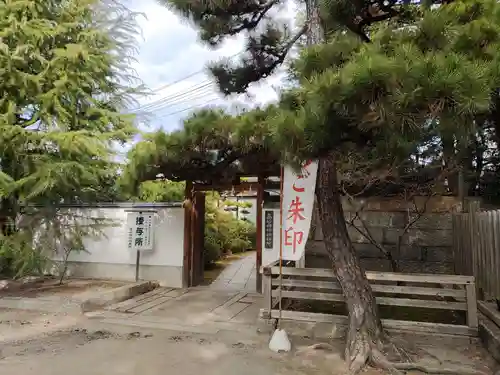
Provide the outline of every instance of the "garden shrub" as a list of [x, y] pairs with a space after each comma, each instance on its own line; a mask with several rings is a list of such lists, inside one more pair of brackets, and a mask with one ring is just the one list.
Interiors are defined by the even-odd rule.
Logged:
[[248, 221], [236, 219], [232, 213], [225, 211], [223, 207], [217, 207], [216, 201], [215, 197], [207, 196], [206, 212], [205, 217], [205, 253], [205, 265], [211, 264], [221, 258], [224, 254], [233, 253], [238, 253], [255, 248], [256, 236], [256, 232], [255, 225]]

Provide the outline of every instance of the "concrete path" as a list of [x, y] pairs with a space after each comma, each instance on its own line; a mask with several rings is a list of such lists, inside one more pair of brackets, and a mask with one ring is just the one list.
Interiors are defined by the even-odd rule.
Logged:
[[208, 287], [185, 289], [159, 288], [153, 291], [129, 300], [110, 306], [106, 310], [87, 314], [88, 317], [112, 324], [129, 325], [133, 326], [137, 325], [183, 331], [206, 333], [214, 333], [220, 330], [245, 329], [251, 332], [256, 332], [259, 312], [262, 300], [261, 295], [239, 291], [215, 290]]
[[241, 291], [254, 292], [256, 291], [256, 253], [253, 252], [232, 263], [224, 269], [214, 282], [210, 286], [211, 289], [218, 290]]

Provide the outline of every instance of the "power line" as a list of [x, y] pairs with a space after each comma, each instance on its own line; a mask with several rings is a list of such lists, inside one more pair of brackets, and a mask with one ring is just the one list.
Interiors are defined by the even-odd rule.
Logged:
[[170, 83], [164, 85], [152, 90], [153, 92], [157, 92], [162, 90], [170, 86], [174, 85], [199, 74], [205, 71], [204, 70], [203, 68], [202, 70], [194, 72], [184, 77]]
[[152, 109], [148, 109], [151, 111], [162, 111], [167, 108], [169, 108], [173, 106], [177, 106], [197, 99], [200, 99], [209, 95], [210, 94], [214, 94], [214, 91], [209, 87], [208, 87], [203, 90], [199, 92], [196, 92], [190, 93], [194, 95], [192, 95], [184, 96], [173, 101]]
[[[184, 77], [172, 82], [159, 87], [151, 91], [156, 92], [157, 92], [162, 90], [170, 86], [174, 85], [183, 81], [199, 74], [205, 72], [205, 68], [202, 69], [194, 72]], [[227, 58], [231, 59], [243, 53], [245, 51], [241, 51], [237, 53], [228, 57]]]
[[[190, 87], [187, 91], [164, 97], [131, 110], [130, 112], [133, 113], [156, 110], [161, 110], [170, 107], [174, 104], [182, 104], [178, 102], [182, 98], [185, 102], [194, 99], [189, 95], [201, 90], [207, 91], [203, 93], [199, 92], [195, 98], [196, 98], [200, 95], [208, 94], [210, 90], [203, 90], [210, 86], [213, 82], [210, 80], [206, 80], [198, 84]], [[151, 91], [157, 92], [181, 82], [205, 71], [202, 69], [192, 73], [168, 84], [159, 87]], [[241, 51], [227, 58], [231, 59], [243, 53], [245, 51]]]
[[185, 112], [196, 108], [201, 107], [207, 104], [221, 99], [218, 97], [216, 97], [206, 101], [202, 104], [197, 104], [181, 110], [172, 112], [158, 117], [158, 119], [160, 119], [172, 116], [173, 115]]
[[133, 112], [144, 111], [149, 111], [159, 109], [164, 104], [169, 104], [172, 100], [177, 101], [196, 92], [210, 87], [214, 83], [208, 80], [200, 84], [194, 85], [190, 87], [183, 92], [178, 92], [173, 95], [167, 96], [152, 102], [146, 104], [141, 107], [134, 109]]

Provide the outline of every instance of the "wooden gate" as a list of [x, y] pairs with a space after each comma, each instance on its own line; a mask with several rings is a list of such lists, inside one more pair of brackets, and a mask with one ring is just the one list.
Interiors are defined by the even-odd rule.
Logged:
[[189, 195], [185, 195], [190, 198], [191, 204], [186, 204], [184, 208], [185, 209], [184, 222], [184, 286], [189, 287], [200, 285], [203, 281], [204, 277], [204, 254], [205, 204], [205, 193], [201, 192], [193, 192], [189, 191]]

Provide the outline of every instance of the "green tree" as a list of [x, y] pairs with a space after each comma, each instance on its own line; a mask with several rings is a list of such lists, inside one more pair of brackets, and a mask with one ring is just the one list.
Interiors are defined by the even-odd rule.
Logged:
[[181, 182], [177, 182], [165, 180], [157, 180], [153, 181], [145, 181], [139, 185], [139, 194], [138, 198], [140, 201], [151, 202], [180, 202], [184, 200], [185, 190], [185, 183]]
[[[414, 368], [414, 364], [389, 364], [381, 353], [387, 338], [384, 334], [371, 289], [348, 235], [340, 198], [338, 174], [347, 157], [369, 163], [370, 172], [387, 171], [409, 159], [426, 142], [431, 144], [430, 138], [440, 138], [442, 144], [451, 139], [462, 151], [475, 129], [477, 117], [491, 113], [493, 94], [498, 86], [498, 4], [494, 1], [445, 1], [438, 7], [428, 7], [432, 1], [426, 1], [424, 6], [394, 1], [376, 3], [369, 1], [306, 0], [305, 23], [296, 35], [270, 16], [284, 1], [197, 1], [166, 0], [167, 5], [180, 12], [200, 28], [201, 39], [217, 47], [226, 37], [242, 33], [247, 36], [247, 52], [238, 66], [224, 62], [210, 68], [223, 93], [244, 92], [250, 83], [268, 76], [283, 62], [294, 44], [304, 37], [314, 46], [303, 51], [300, 59], [293, 64], [292, 72], [300, 86], [284, 93], [280, 104], [229, 119], [222, 114], [196, 114], [186, 122], [184, 129], [172, 135], [156, 134], [134, 151], [137, 157], [131, 168], [137, 171], [139, 165], [179, 166], [187, 166], [186, 159], [206, 162], [209, 171], [219, 172], [218, 166], [238, 168], [231, 162], [258, 150], [281, 153], [283, 161], [290, 163], [311, 158], [319, 159], [319, 177], [316, 191], [325, 243], [344, 293], [349, 313], [346, 359], [355, 373], [368, 361], [381, 367]], [[213, 150], [231, 150], [221, 158]], [[177, 151], [169, 153], [169, 145]]]
[[38, 220], [27, 220], [32, 231], [42, 220], [53, 222], [59, 214], [61, 204], [88, 202], [111, 199], [116, 189], [114, 181], [118, 168], [115, 150], [136, 132], [133, 116], [123, 114], [125, 108], [131, 102], [133, 94], [140, 92], [129, 65], [134, 52], [137, 29], [135, 14], [113, 1], [86, 0], [44, 1], [9, 0], [0, 3], [0, 215], [3, 222], [2, 235], [10, 235], [14, 231], [29, 232], [28, 228], [14, 227], [20, 212]]

